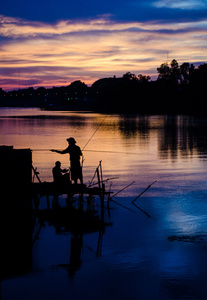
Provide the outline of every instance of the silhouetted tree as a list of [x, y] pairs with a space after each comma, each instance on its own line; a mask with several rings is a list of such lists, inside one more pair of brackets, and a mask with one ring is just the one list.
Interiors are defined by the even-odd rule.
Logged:
[[157, 68], [158, 74], [159, 72], [158, 79], [159, 80], [165, 80], [169, 81], [174, 84], [178, 84], [180, 81], [180, 69], [178, 63], [175, 59], [173, 59], [170, 64], [170, 67], [167, 62], [161, 64], [160, 68]]
[[157, 68], [158, 74], [159, 72], [158, 79], [159, 80], [163, 80], [161, 79], [168, 80], [170, 79], [170, 68], [167, 62], [166, 62], [162, 64], [161, 64], [160, 68]]
[[180, 66], [181, 82], [181, 83], [186, 84], [190, 83], [189, 82], [189, 72], [190, 64], [188, 63], [184, 63]]
[[39, 87], [38, 89], [37, 87], [36, 93], [41, 94], [45, 94], [46, 90], [46, 88], [44, 87]]
[[132, 72], [128, 72], [124, 74], [123, 73], [123, 78], [129, 80], [133, 80], [137, 81], [138, 79], [135, 74], [130, 73]]
[[173, 59], [170, 65], [171, 66], [170, 69], [170, 79], [173, 84], [178, 84], [180, 81], [180, 72], [179, 65], [177, 61], [178, 60]]
[[138, 81], [142, 83], [146, 83], [150, 81], [149, 80], [152, 78], [150, 76], [146, 75], [139, 74], [137, 78], [138, 78]]
[[[191, 77], [192, 77], [192, 85], [193, 89], [197, 92], [203, 93], [202, 92], [207, 90], [207, 64], [202, 64], [204, 65], [201, 65], [196, 69], [194, 71]], [[204, 93], [203, 96], [205, 96]]]
[[67, 91], [70, 97], [78, 98], [82, 98], [82, 97], [86, 96], [86, 94], [88, 89], [87, 85], [83, 82], [79, 80], [77, 80], [73, 82], [67, 87]]
[[193, 64], [190, 65], [189, 63], [183, 63], [180, 67], [180, 79], [182, 84], [186, 85], [190, 83], [192, 76], [194, 72], [195, 68]]
[[199, 66], [197, 72], [199, 78], [202, 83], [206, 85], [207, 83], [207, 65], [205, 62], [204, 64]]

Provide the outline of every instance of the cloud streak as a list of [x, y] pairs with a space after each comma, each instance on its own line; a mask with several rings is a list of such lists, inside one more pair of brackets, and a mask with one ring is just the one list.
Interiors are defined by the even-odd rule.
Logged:
[[196, 10], [207, 9], [207, 1], [205, 0], [158, 0], [160, 1], [153, 2], [153, 6], [157, 7], [158, 8], [168, 8], [172, 9], [191, 10]]
[[[156, 79], [156, 68], [167, 59], [168, 54], [170, 60], [177, 59], [179, 63], [186, 62], [194, 63], [206, 60], [207, 20], [175, 23], [171, 22], [161, 23], [157, 21], [146, 22], [117, 22], [110, 16], [102, 16], [92, 19], [75, 21], [65, 20], [50, 24], [44, 22], [30, 21], [18, 18], [2, 16], [0, 18], [0, 33], [2, 40], [0, 51], [1, 64], [0, 83], [2, 88], [6, 90], [21, 87], [33, 82], [33, 86], [57, 86], [70, 84], [70, 82], [79, 79], [89, 84], [100, 78], [116, 75], [120, 76], [129, 71], [137, 74], [142, 73]], [[161, 1], [167, 5], [169, 1]]]

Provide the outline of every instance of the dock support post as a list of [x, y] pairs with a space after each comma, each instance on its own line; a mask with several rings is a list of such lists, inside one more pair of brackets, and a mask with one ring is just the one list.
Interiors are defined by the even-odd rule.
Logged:
[[97, 172], [97, 176], [99, 189], [101, 189], [100, 175], [99, 172], [99, 167], [97, 167], [96, 172]]
[[18, 273], [28, 271], [32, 265], [32, 228], [33, 225], [32, 220], [32, 193], [31, 189], [32, 177], [32, 153], [30, 149], [15, 149], [11, 146], [0, 146], [0, 161], [2, 177], [1, 178], [1, 199], [0, 203], [1, 243], [1, 257], [0, 261], [1, 265], [1, 277], [7, 276], [11, 276]]

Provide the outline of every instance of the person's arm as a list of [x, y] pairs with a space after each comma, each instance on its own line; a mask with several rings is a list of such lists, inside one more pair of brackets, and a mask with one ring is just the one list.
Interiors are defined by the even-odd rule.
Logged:
[[65, 148], [67, 149], [60, 151], [62, 150], [58, 150], [52, 149], [49, 151], [54, 152], [55, 152], [59, 154], [64, 154], [69, 153], [68, 150], [68, 148]]

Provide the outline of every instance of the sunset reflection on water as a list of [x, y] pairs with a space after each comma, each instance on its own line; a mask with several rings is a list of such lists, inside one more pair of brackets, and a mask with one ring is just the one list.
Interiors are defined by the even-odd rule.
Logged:
[[[170, 116], [106, 115], [94, 113], [62, 112], [47, 112], [36, 109], [0, 109], [1, 145], [11, 145], [15, 148], [28, 148], [32, 149], [33, 165], [39, 170], [42, 181], [52, 181], [52, 169], [56, 161], [60, 160], [63, 168], [67, 168], [69, 164], [69, 156], [50, 152], [50, 148], [64, 150], [68, 145], [66, 139], [71, 136], [75, 137], [77, 143], [83, 151], [83, 175], [86, 183], [90, 180], [98, 164], [101, 160], [106, 178], [117, 176], [119, 177], [115, 188], [119, 189], [123, 185], [133, 181], [142, 186], [146, 185], [154, 180], [158, 180], [157, 186], [159, 185], [167, 190], [176, 185], [177, 189], [205, 181], [207, 144], [205, 133], [206, 129], [206, 122], [192, 117], [182, 116]], [[129, 193], [137, 193], [136, 189], [132, 186]]]
[[50, 149], [64, 149], [68, 146], [66, 139], [71, 136], [75, 137], [77, 143], [83, 151], [84, 159], [83, 169], [85, 181], [89, 181], [99, 161], [102, 161], [104, 170], [106, 176], [120, 176], [121, 185], [127, 179], [142, 182], [159, 179], [164, 181], [169, 177], [174, 181], [174, 176], [189, 176], [186, 174], [196, 174], [206, 170], [203, 167], [203, 163], [206, 159], [206, 152], [205, 123], [192, 118], [179, 116], [175, 117], [161, 116], [104, 115], [95, 113], [57, 112], [47, 112], [36, 109], [1, 109], [0, 113], [1, 135], [1, 144], [14, 146], [16, 148], [30, 148], [33, 152], [33, 164], [39, 171], [43, 181], [51, 181], [52, 177], [51, 170], [56, 160], [61, 160], [62, 167], [68, 167], [69, 163], [68, 155], [61, 155], [50, 152]]

